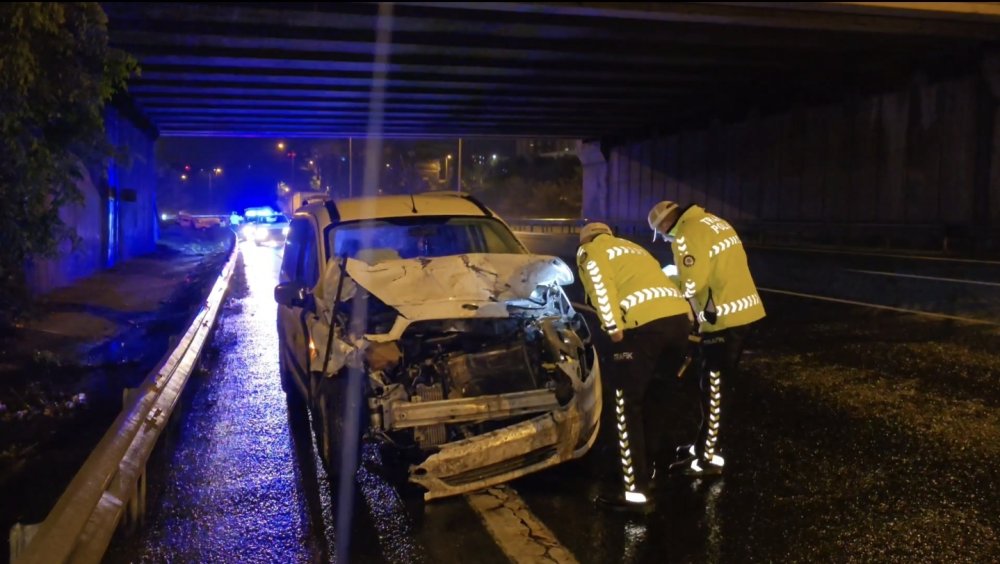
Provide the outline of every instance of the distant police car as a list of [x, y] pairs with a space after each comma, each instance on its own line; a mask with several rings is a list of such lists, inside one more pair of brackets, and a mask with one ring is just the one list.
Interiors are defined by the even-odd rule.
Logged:
[[245, 222], [237, 232], [241, 240], [253, 241], [258, 245], [282, 245], [288, 232], [289, 225], [288, 218], [282, 214], [269, 207], [260, 207], [256, 208], [247, 208], [244, 213]]

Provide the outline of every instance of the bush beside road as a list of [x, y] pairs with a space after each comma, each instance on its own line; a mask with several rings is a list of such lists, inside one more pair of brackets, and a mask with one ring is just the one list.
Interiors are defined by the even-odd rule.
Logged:
[[215, 281], [233, 246], [232, 231], [222, 228], [198, 231], [172, 226], [164, 229], [156, 252], [125, 263], [43, 297], [37, 315], [0, 339], [0, 438], [0, 526], [5, 532], [15, 521], [34, 522], [41, 520], [102, 434], [121, 409], [123, 389], [137, 385], [167, 351], [171, 340], [182, 333]]

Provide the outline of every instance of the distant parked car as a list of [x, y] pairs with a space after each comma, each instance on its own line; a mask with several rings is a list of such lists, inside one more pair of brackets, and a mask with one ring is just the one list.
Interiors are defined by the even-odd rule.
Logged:
[[223, 227], [228, 226], [228, 220], [225, 216], [211, 215], [193, 215], [186, 212], [180, 212], [177, 217], [177, 221], [180, 226], [203, 230], [215, 227]]

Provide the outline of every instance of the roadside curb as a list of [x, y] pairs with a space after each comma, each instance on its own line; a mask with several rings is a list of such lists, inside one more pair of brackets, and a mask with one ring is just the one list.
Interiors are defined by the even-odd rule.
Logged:
[[124, 515], [133, 521], [141, 518], [145, 503], [145, 466], [159, 436], [168, 423], [173, 411], [214, 327], [239, 256], [239, 246], [233, 243], [229, 258], [202, 306], [177, 345], [132, 394], [125, 407], [84, 463], [44, 521], [36, 525], [15, 524], [10, 531], [11, 562], [100, 562], [117, 527]]

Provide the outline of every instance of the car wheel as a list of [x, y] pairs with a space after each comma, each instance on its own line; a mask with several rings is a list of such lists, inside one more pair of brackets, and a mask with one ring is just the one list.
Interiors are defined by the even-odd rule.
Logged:
[[287, 402], [290, 408], [294, 407], [300, 414], [303, 410], [305, 405], [304, 399], [300, 390], [296, 385], [294, 380], [295, 376], [292, 373], [286, 358], [286, 352], [282, 351], [279, 355], [279, 378], [282, 390], [285, 393]]
[[[317, 380], [313, 419], [319, 452], [331, 481], [338, 479], [347, 460], [353, 459], [355, 465], [360, 464], [361, 440], [363, 429], [360, 422], [365, 421], [363, 403], [360, 398], [350, 398], [359, 403], [357, 425], [349, 425], [346, 417], [348, 410], [348, 383], [346, 371], [331, 378], [320, 377], [317, 373], [312, 376]], [[353, 456], [346, 456], [347, 439], [346, 432], [349, 427], [353, 427], [359, 435]]]

